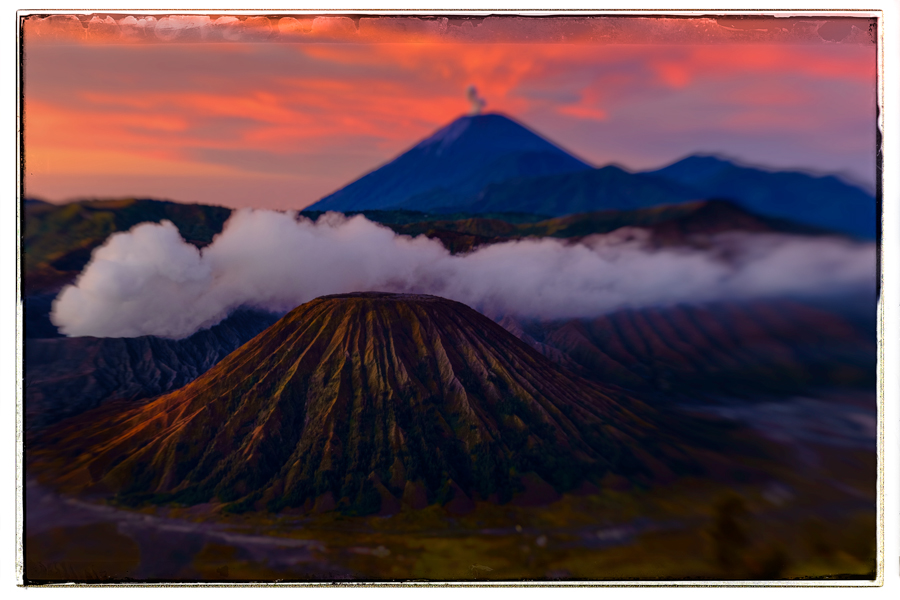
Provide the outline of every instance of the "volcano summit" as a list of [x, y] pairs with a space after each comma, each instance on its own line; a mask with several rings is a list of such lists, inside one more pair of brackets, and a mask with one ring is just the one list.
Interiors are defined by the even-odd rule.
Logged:
[[310, 206], [305, 210], [346, 211], [369, 209], [406, 209], [426, 211], [468, 204], [478, 192], [488, 184], [523, 176], [549, 175], [587, 170], [593, 168], [511, 118], [498, 114], [484, 114], [459, 118], [436, 132], [387, 164], [371, 172]]
[[[297, 308], [186, 387], [138, 407], [108, 406], [79, 416], [50, 433], [55, 456], [66, 456], [64, 487], [114, 492], [125, 502], [232, 503], [232, 509], [269, 509], [340, 510], [357, 515], [439, 503], [464, 508], [479, 500], [505, 502], [518, 495], [550, 497], [588, 482], [601, 486], [624, 475], [634, 482], [648, 483], [675, 466], [680, 471], [690, 464], [661, 431], [648, 423], [655, 411], [615, 389], [601, 387], [561, 369], [486, 317], [459, 303], [432, 296], [359, 293], [318, 298]], [[663, 464], [652, 456], [683, 457]]]

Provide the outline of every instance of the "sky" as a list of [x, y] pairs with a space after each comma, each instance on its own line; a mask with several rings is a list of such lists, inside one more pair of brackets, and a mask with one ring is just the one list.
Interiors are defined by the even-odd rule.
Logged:
[[116, 15], [32, 17], [24, 23], [25, 195], [56, 202], [88, 197], [147, 197], [239, 207], [301, 209], [381, 165], [470, 109], [465, 90], [474, 84], [488, 111], [507, 114], [596, 167], [614, 163], [632, 170], [656, 169], [693, 153], [717, 153], [749, 165], [836, 174], [871, 190], [875, 180], [876, 48], [866, 19], [752, 19], [583, 17], [455, 19], [314, 17], [154, 16]]

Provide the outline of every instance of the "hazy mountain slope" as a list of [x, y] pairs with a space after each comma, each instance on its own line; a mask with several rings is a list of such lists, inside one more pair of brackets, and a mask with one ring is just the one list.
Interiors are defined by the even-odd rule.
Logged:
[[564, 174], [540, 176], [540, 173], [529, 173], [528, 177], [513, 179], [487, 185], [478, 193], [477, 197], [467, 208], [475, 212], [499, 212], [511, 210], [558, 216], [602, 210], [630, 210], [705, 198], [710, 196], [700, 196], [689, 187], [662, 180], [630, 173], [616, 166], [607, 166], [602, 168]]
[[469, 204], [461, 208], [470, 212], [524, 211], [557, 216], [611, 209], [627, 210], [696, 200], [715, 199], [729, 200], [758, 215], [782, 219], [865, 238], [875, 238], [876, 200], [870, 194], [833, 176], [817, 177], [797, 172], [773, 172], [739, 166], [719, 158], [708, 156], [692, 156], [660, 170], [643, 173], [630, 173], [613, 166], [567, 174], [521, 177], [486, 185]]
[[22, 334], [25, 339], [35, 339], [58, 338], [62, 336], [57, 327], [51, 322], [50, 317], [53, 302], [58, 294], [54, 292], [26, 296], [23, 300], [23, 329]]
[[138, 400], [153, 397], [181, 387], [205, 372], [227, 355], [277, 320], [276, 316], [257, 311], [241, 310], [214, 327], [199, 332], [183, 340], [150, 337], [124, 338], [62, 337], [54, 339], [26, 339], [24, 345], [24, 401], [26, 430], [38, 429], [115, 399]]
[[592, 319], [575, 319], [552, 321], [505, 319], [501, 324], [550, 358], [588, 378], [640, 389], [649, 388], [682, 393], [697, 391], [752, 397], [764, 393], [795, 393], [803, 389], [848, 386], [868, 388], [876, 384], [877, 358], [873, 303], [870, 319], [857, 319], [807, 303], [784, 300], [721, 302], [697, 306], [685, 305], [619, 311]]
[[388, 220], [383, 223], [398, 233], [413, 236], [421, 235], [440, 240], [452, 253], [465, 252], [481, 245], [531, 237], [548, 237], [578, 239], [595, 234], [604, 234], [625, 228], [647, 230], [648, 242], [657, 246], [688, 245], [702, 243], [709, 236], [721, 233], [737, 231], [759, 233], [823, 234], [827, 231], [788, 221], [753, 214], [730, 202], [718, 200], [711, 200], [659, 206], [634, 210], [612, 210], [578, 214], [531, 222], [514, 223], [504, 220], [502, 214], [495, 214], [490, 218], [475, 216], [453, 220], [442, 220], [436, 215], [418, 222], [393, 223]]
[[670, 183], [683, 185], [694, 190], [698, 198], [729, 198], [747, 209], [763, 215], [778, 217], [871, 239], [876, 236], [876, 200], [872, 195], [833, 176], [813, 176], [798, 172], [774, 172], [739, 166], [714, 156], [692, 156], [659, 170], [645, 173]]

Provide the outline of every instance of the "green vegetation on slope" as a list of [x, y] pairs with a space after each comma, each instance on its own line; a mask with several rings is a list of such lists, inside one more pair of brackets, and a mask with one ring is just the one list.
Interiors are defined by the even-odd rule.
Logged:
[[[481, 245], [521, 239], [550, 237], [576, 240], [590, 235], [608, 233], [626, 227], [647, 229], [653, 233], [653, 243], [664, 245], [679, 245], [689, 243], [691, 236], [716, 234], [727, 231], [774, 232], [801, 234], [821, 234], [825, 231], [787, 221], [755, 215], [725, 200], [709, 200], [658, 206], [633, 210], [609, 210], [549, 218], [525, 213], [445, 214], [418, 213], [410, 211], [362, 211], [348, 215], [361, 214], [370, 220], [384, 224], [399, 234], [413, 236], [423, 235], [441, 241], [452, 253], [465, 253]], [[302, 214], [315, 219], [323, 213], [310, 212]]]
[[173, 222], [187, 241], [199, 247], [210, 243], [214, 235], [219, 233], [232, 211], [224, 207], [189, 204], [152, 200], [123, 199], [74, 202], [62, 205], [43, 203], [24, 203], [22, 237], [23, 278], [26, 294], [52, 291], [73, 280], [88, 262], [93, 250], [104, 242], [113, 233], [127, 230], [140, 223], [167, 220]]

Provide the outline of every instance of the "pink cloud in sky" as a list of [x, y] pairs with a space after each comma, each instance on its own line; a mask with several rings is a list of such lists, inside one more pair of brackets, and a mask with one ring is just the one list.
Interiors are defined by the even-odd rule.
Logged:
[[[821, 26], [798, 21], [767, 37], [707, 20], [659, 19], [619, 19], [612, 28], [593, 20], [496, 19], [456, 24], [443, 20], [363, 19], [357, 26], [347, 18], [201, 18], [177, 20], [99, 17], [85, 21], [58, 18], [26, 24], [25, 100], [26, 194], [57, 201], [82, 196], [150, 196], [234, 206], [302, 208], [388, 160], [469, 109], [465, 91], [472, 84], [487, 101], [487, 110], [507, 113], [589, 162], [599, 165], [615, 162], [635, 169], [656, 167], [694, 152], [714, 152], [773, 167], [838, 172], [870, 186], [874, 181], [874, 128], [876, 93], [876, 46], [866, 38], [866, 20], [851, 20], [844, 43], [809, 40]], [[614, 31], [625, 44], [597, 40], [600, 31]], [[702, 28], [711, 44], [686, 43]], [[542, 43], [520, 43], [523, 36]]]

